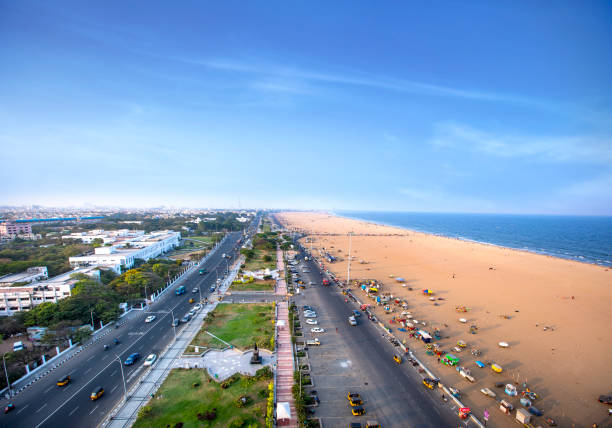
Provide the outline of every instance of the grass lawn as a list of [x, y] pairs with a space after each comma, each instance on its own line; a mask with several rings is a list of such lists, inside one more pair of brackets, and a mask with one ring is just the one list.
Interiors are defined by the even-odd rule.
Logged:
[[210, 315], [190, 345], [202, 346], [214, 348], [222, 348], [226, 346], [205, 332], [208, 331], [223, 340], [231, 344], [238, 349], [251, 349], [256, 342], [258, 347], [271, 350], [271, 340], [274, 335], [274, 304], [226, 304], [221, 303]]
[[232, 284], [230, 288], [235, 291], [273, 291], [275, 287], [275, 280], [256, 280], [251, 283], [240, 284], [242, 283]]
[[[142, 408], [133, 428], [158, 428], [174, 427], [177, 423], [182, 422], [182, 428], [201, 427], [238, 427], [247, 426], [265, 427], [266, 400], [271, 376], [251, 377], [239, 375], [232, 377], [234, 381], [225, 389], [218, 383], [210, 379], [205, 369], [173, 369], [157, 393], [155, 398]], [[248, 403], [242, 407], [237, 406], [238, 401], [241, 396], [249, 397]], [[214, 412], [216, 416], [211, 420], [206, 420], [204, 416], [207, 412]]]
[[[245, 266], [244, 270], [249, 271], [255, 271], [264, 269], [268, 268], [272, 270], [276, 268], [276, 250], [270, 250], [256, 249], [254, 257], [249, 260], [245, 262]], [[271, 261], [264, 261], [263, 258], [267, 255], [271, 257]]]
[[213, 241], [213, 237], [209, 236], [189, 236], [191, 237], [186, 237], [186, 239], [190, 239], [196, 241], [202, 242], [204, 244], [212, 244], [214, 240]]

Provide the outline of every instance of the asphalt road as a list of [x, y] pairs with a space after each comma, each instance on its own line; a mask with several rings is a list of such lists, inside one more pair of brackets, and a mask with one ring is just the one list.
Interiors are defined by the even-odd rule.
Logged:
[[[307, 265], [311, 273], [302, 273], [300, 267], [300, 276], [307, 282], [312, 281], [316, 284], [306, 290], [305, 301], [295, 295], [296, 305], [308, 304], [309, 295], [315, 294], [313, 298], [318, 312], [334, 322], [333, 326], [338, 328], [339, 339], [350, 352], [343, 357], [351, 360], [355, 368], [369, 380], [362, 388], [367, 389], [366, 406], [374, 410], [373, 415], [383, 427], [456, 427], [463, 424], [447, 404], [442, 401], [439, 393], [426, 389], [421, 383], [422, 378], [411, 365], [404, 361], [400, 366], [392, 360], [393, 354], [397, 352], [403, 354], [400, 348], [396, 348], [383, 337], [382, 330], [367, 318], [364, 314], [359, 318], [359, 326], [349, 326], [348, 319], [352, 310], [359, 308], [353, 303], [347, 302], [336, 285], [322, 286], [323, 275], [314, 261], [302, 262], [302, 266]], [[322, 342], [321, 347], [310, 347], [310, 353], [318, 353], [325, 352], [325, 334], [318, 336]], [[345, 392], [340, 399], [346, 406]], [[336, 409], [339, 414], [347, 412], [343, 409]], [[311, 330], [307, 324], [303, 324], [304, 330]], [[313, 336], [308, 332], [307, 337]]]
[[[223, 273], [227, 265], [231, 263], [238, 253], [237, 241], [242, 237], [242, 232], [232, 232], [205, 264], [208, 271], [207, 275], [199, 275], [197, 269], [166, 291], [166, 297], [152, 304], [148, 311], [133, 311], [126, 316], [127, 322], [106, 336], [12, 399], [17, 408], [9, 413], [0, 415], [0, 427], [72, 427], [96, 427], [124, 396], [121, 367], [124, 373], [128, 391], [144, 370], [143, 362], [148, 354], [161, 352], [173, 339], [172, 312], [175, 318], [181, 318], [192, 307], [187, 301], [193, 297], [198, 301], [199, 293], [193, 293], [192, 288], [201, 288], [202, 298], [210, 295], [209, 289]], [[130, 366], [122, 365], [129, 354], [139, 352], [142, 358], [135, 364]], [[99, 400], [91, 401], [89, 397], [96, 386], [102, 386], [106, 392]], [[56, 380], [68, 374], [73, 379], [66, 387], [56, 387]], [[176, 296], [173, 289], [183, 284], [188, 289], [184, 295]], [[153, 323], [145, 323], [143, 318], [152, 314], [157, 317]], [[119, 339], [120, 345], [112, 345], [114, 336]], [[223, 253], [233, 256], [230, 260], [221, 258]], [[104, 344], [110, 344], [111, 350], [104, 350]], [[3, 400], [3, 406], [8, 402]]]

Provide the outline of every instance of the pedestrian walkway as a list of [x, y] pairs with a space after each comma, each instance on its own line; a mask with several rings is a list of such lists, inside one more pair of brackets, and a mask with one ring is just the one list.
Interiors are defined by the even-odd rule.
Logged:
[[[294, 379], [294, 360], [288, 313], [288, 301], [279, 301], [277, 304], [277, 346], [276, 391], [276, 404], [283, 402], [288, 402], [290, 407], [291, 419], [287, 424], [282, 421], [278, 421], [278, 425], [298, 428], [297, 415], [292, 390]], [[276, 288], [276, 295], [287, 296], [287, 289], [285, 281], [281, 274], [277, 281]], [[279, 270], [283, 269], [283, 256], [281, 250], [277, 250], [277, 267]]]
[[275, 361], [275, 357], [272, 352], [264, 349], [259, 349], [259, 354], [262, 359], [262, 364], [250, 364], [253, 353], [253, 349], [243, 352], [236, 348], [221, 350], [210, 350], [201, 356], [194, 357], [192, 356], [179, 358], [174, 364], [174, 368], [206, 368], [210, 376], [217, 381], [222, 381], [237, 373], [249, 376], [254, 376], [258, 370], [266, 366], [272, 367]]

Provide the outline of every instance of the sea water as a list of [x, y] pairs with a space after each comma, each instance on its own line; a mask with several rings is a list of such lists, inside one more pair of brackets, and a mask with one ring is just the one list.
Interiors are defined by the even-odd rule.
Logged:
[[391, 212], [349, 211], [341, 211], [334, 213], [341, 216], [443, 236], [491, 244], [585, 262], [608, 266], [612, 266], [612, 217], [588, 216], [507, 215], [503, 214], [459, 214]]

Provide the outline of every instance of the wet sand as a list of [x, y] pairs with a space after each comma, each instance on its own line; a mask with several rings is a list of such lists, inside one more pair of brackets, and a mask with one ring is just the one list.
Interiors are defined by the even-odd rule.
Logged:
[[[612, 425], [612, 416], [608, 417], [608, 407], [596, 401], [600, 394], [612, 395], [612, 271], [608, 268], [521, 251], [437, 236], [319, 213], [288, 212], [275, 215], [284, 226], [313, 235], [313, 253], [324, 248], [340, 260], [324, 265], [345, 281], [347, 274], [348, 233], [352, 232], [351, 279], [376, 279], [384, 284], [381, 291], [406, 300], [415, 319], [426, 322], [426, 330], [430, 332], [436, 327], [441, 329], [442, 339], [438, 341], [442, 349], [452, 352], [461, 360], [460, 365], [468, 367], [477, 381], [473, 384], [460, 377], [455, 369], [438, 364], [437, 358], [425, 354], [424, 345], [397, 330], [398, 325], [388, 323], [392, 316], [400, 316], [401, 309], [386, 315], [379, 305], [375, 310], [376, 315], [436, 373], [444, 384], [457, 387], [463, 392], [462, 399], [481, 420], [485, 408], [491, 413], [488, 426], [515, 427], [513, 411], [511, 417], [502, 414], [495, 401], [479, 392], [484, 386], [492, 389], [498, 396], [521, 408], [518, 398], [507, 396], [502, 389], [493, 387], [496, 382], [516, 381], [525, 382], [541, 396], [533, 403], [547, 416], [553, 417], [562, 426], [591, 427], [594, 422], [606, 427]], [[475, 359], [497, 363], [505, 369], [499, 375], [489, 368], [477, 368]], [[450, 351], [460, 339], [468, 343], [462, 352]], [[433, 289], [435, 302], [422, 294], [423, 289]], [[477, 358], [469, 354], [472, 348], [479, 348], [483, 354]], [[458, 313], [455, 307], [463, 305], [471, 309], [465, 313]], [[469, 334], [469, 325], [478, 326], [478, 334]], [[545, 426], [544, 417], [538, 417], [533, 424]], [[504, 349], [497, 346], [501, 340], [510, 346]], [[371, 302], [360, 290], [355, 295]], [[406, 279], [401, 284], [389, 275]], [[467, 318], [467, 324], [459, 323], [458, 318]]]

